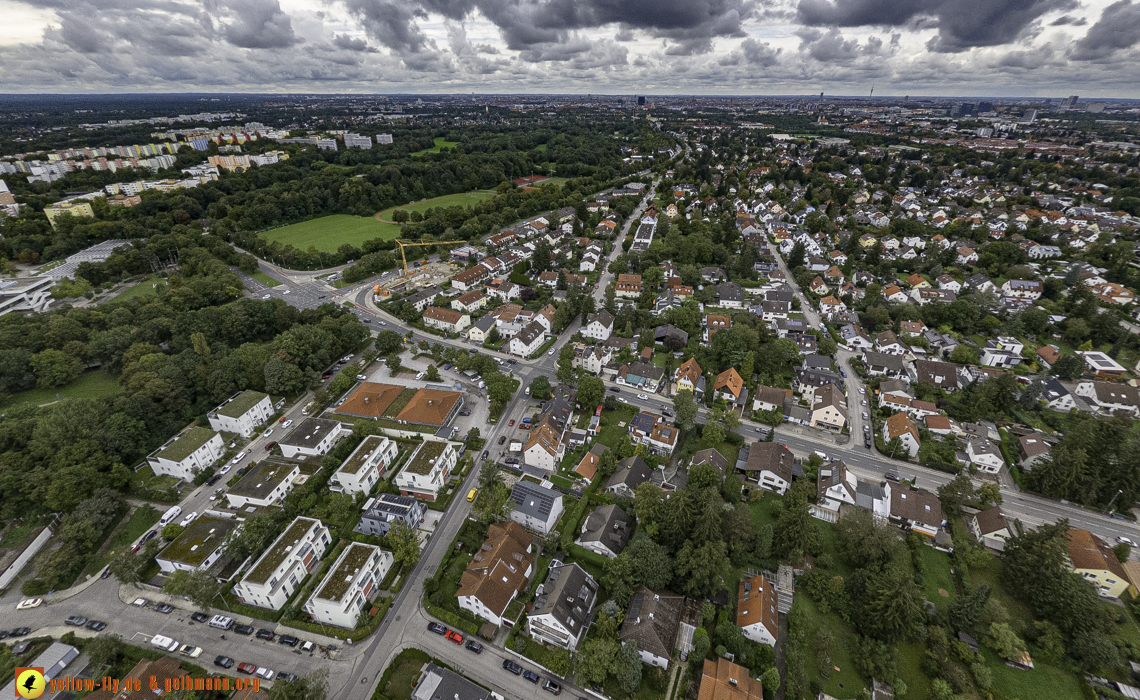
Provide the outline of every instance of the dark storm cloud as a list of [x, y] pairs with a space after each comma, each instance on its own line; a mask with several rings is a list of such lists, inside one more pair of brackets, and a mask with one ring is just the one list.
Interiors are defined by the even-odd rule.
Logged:
[[937, 52], [950, 53], [964, 51], [974, 47], [1003, 45], [1016, 40], [1040, 17], [1050, 11], [1071, 9], [1077, 6], [1076, 0], [800, 0], [797, 17], [805, 25], [846, 27], [877, 26], [903, 27], [930, 21], [938, 28], [938, 34], [928, 45], [928, 49]]
[[346, 34], [334, 35], [333, 44], [336, 48], [354, 52], [367, 52], [374, 53], [378, 51], [375, 47], [370, 47], [365, 40], [353, 38]]
[[1074, 26], [1085, 26], [1087, 23], [1087, 19], [1083, 17], [1078, 18], [1070, 15], [1065, 15], [1056, 19], [1050, 23], [1050, 26], [1063, 26], [1067, 25]]
[[814, 60], [824, 63], [847, 63], [863, 57], [883, 55], [884, 51], [883, 41], [877, 37], [870, 37], [861, 45], [857, 39], [845, 39], [836, 27], [832, 27], [826, 33], [814, 28], [806, 28], [798, 31], [797, 35], [801, 40], [801, 50]]
[[383, 0], [346, 0], [346, 7], [361, 22], [368, 34], [387, 47], [395, 51], [417, 53], [425, 50], [427, 38], [415, 23], [417, 19], [427, 18], [426, 12], [420, 8], [403, 3], [388, 2]]
[[[1084, 38], [1077, 42], [1070, 54], [1072, 58], [1083, 61], [1103, 59], [1109, 57], [1117, 50], [1130, 48], [1140, 42], [1140, 4], [1134, 4], [1129, 0], [1120, 0], [1105, 9], [1099, 21], [1090, 28]], [[1134, 64], [1130, 69], [1135, 70]]]
[[281, 10], [278, 0], [230, 0], [225, 4], [234, 20], [223, 29], [223, 35], [229, 43], [240, 48], [253, 49], [278, 49], [290, 47], [302, 41], [294, 33], [290, 17]]
[[766, 42], [761, 42], [751, 37], [742, 41], [740, 51], [735, 51], [721, 58], [718, 63], [723, 66], [734, 66], [744, 64], [761, 67], [771, 67], [779, 64], [779, 56], [781, 49], [772, 47]]

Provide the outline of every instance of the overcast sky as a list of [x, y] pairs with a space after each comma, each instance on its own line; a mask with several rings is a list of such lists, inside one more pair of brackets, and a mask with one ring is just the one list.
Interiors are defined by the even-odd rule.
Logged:
[[667, 94], [801, 94], [866, 95], [874, 84], [876, 94], [1025, 96], [1140, 97], [1140, 0], [592, 0], [0, 0], [0, 92], [155, 91], [457, 92]]

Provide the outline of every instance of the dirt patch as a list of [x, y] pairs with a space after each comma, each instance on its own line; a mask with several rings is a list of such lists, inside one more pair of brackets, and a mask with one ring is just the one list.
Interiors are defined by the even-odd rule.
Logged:
[[948, 598], [950, 594], [944, 589], [940, 588], [939, 587], [938, 592], [941, 597]]

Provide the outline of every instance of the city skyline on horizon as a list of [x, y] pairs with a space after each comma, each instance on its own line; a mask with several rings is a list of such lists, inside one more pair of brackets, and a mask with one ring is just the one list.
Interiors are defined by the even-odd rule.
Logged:
[[1131, 69], [1140, 60], [1140, 4], [1127, 0], [992, 0], [969, 9], [949, 0], [636, 0], [618, 5], [597, 0], [325, 0], [316, 5], [299, 0], [125, 0], [109, 6], [96, 0], [0, 0], [8, 21], [0, 30], [0, 92], [15, 94], [203, 93], [256, 94], [513, 94], [744, 97], [829, 95], [854, 99], [874, 85], [888, 94], [875, 97], [1038, 99], [1078, 94], [1087, 99], [1140, 99], [1140, 87]]

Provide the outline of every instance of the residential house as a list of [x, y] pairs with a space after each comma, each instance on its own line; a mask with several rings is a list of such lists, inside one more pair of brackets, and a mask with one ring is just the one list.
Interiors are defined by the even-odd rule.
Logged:
[[591, 623], [599, 586], [592, 576], [575, 563], [552, 562], [546, 579], [527, 616], [527, 631], [536, 641], [572, 651], [577, 649]]
[[537, 321], [533, 321], [524, 327], [509, 340], [509, 354], [524, 358], [526, 358], [535, 353], [540, 349], [545, 339], [545, 327]]
[[1002, 295], [1006, 297], [1035, 300], [1041, 297], [1044, 291], [1043, 285], [1040, 281], [1011, 279], [1006, 281], [1001, 287]]
[[866, 351], [863, 355], [863, 363], [868, 375], [873, 376], [881, 376], [893, 379], [903, 379], [908, 377], [906, 364], [901, 356], [879, 352]]
[[440, 296], [443, 292], [442, 288], [436, 285], [430, 285], [401, 300], [405, 303], [409, 304], [415, 308], [417, 312], [422, 312], [433, 303], [437, 296]]
[[905, 335], [909, 337], [917, 337], [921, 335], [928, 329], [924, 322], [920, 321], [900, 321], [900, 331]]
[[718, 300], [717, 305], [724, 308], [741, 308], [744, 306], [745, 294], [743, 288], [738, 284], [734, 282], [724, 282], [716, 286]]
[[590, 551], [610, 559], [616, 558], [627, 545], [634, 529], [635, 520], [617, 505], [610, 504], [596, 507], [585, 519], [576, 544]]
[[1019, 436], [1017, 440], [1019, 464], [1024, 470], [1031, 470], [1050, 453], [1051, 449], [1044, 436], [1041, 432], [1037, 431], [1026, 435]]
[[324, 580], [305, 603], [304, 610], [318, 623], [350, 630], [355, 629], [366, 606], [370, 606], [380, 589], [380, 585], [394, 564], [394, 554], [375, 545], [353, 542], [345, 548], [330, 568]]
[[707, 314], [705, 318], [705, 327], [702, 340], [706, 343], [711, 343], [713, 334], [719, 330], [730, 328], [733, 322], [729, 316], [721, 314]]
[[905, 413], [898, 413], [885, 420], [883, 431], [883, 438], [886, 444], [897, 437], [901, 442], [903, 451], [913, 459], [918, 453], [920, 445], [918, 431], [912, 419]]
[[704, 390], [704, 379], [701, 368], [695, 358], [688, 358], [675, 372], [674, 381], [678, 391], [683, 390], [690, 390], [696, 398], [703, 396]]
[[730, 368], [719, 374], [715, 380], [713, 389], [715, 398], [725, 400], [732, 404], [738, 404], [746, 399], [746, 392], [743, 379], [735, 368]]
[[[763, 488], [784, 495], [792, 483], [795, 460], [793, 453], [784, 445], [774, 442], [754, 442], [749, 448], [747, 460], [743, 466], [746, 478], [757, 483]], [[737, 468], [742, 468], [738, 462]]]
[[637, 274], [623, 274], [618, 274], [615, 293], [617, 297], [631, 298], [635, 298], [639, 297], [642, 291], [642, 282], [641, 275]]
[[736, 625], [742, 629], [744, 636], [752, 641], [774, 647], [779, 634], [778, 611], [778, 592], [776, 586], [762, 575], [757, 575], [741, 581], [739, 585]]
[[229, 507], [236, 509], [251, 507], [266, 507], [282, 501], [291, 491], [295, 484], [300, 483], [301, 463], [270, 456], [250, 465], [248, 469], [240, 478], [225, 494]]
[[999, 450], [993, 443], [986, 439], [978, 437], [972, 437], [967, 440], [966, 453], [971, 463], [981, 472], [991, 474], [997, 474], [1004, 465], [1004, 460]]
[[469, 314], [479, 309], [486, 307], [487, 301], [487, 296], [484, 290], [480, 289], [475, 289], [461, 295], [450, 302], [451, 309], [464, 314]]
[[977, 253], [971, 248], [966, 246], [962, 246], [957, 249], [956, 264], [960, 266], [976, 264], [979, 259]]
[[992, 507], [966, 516], [965, 521], [968, 529], [978, 542], [996, 551], [1004, 551], [1005, 542], [1014, 535], [999, 505]]
[[606, 311], [603, 310], [597, 313], [587, 315], [586, 322], [582, 327], [580, 332], [584, 337], [602, 341], [607, 340], [613, 332], [614, 328], [614, 317]]
[[210, 426], [214, 431], [233, 433], [246, 437], [251, 436], [257, 427], [265, 424], [274, 413], [273, 404], [267, 393], [246, 390], [231, 397], [224, 403], [211, 411], [207, 415]]
[[592, 481], [597, 472], [601, 457], [608, 448], [608, 447], [600, 443], [595, 442], [576, 467], [574, 471], [582, 478], [587, 480]]
[[635, 455], [618, 462], [614, 473], [607, 481], [605, 488], [607, 492], [628, 498], [633, 498], [637, 487], [652, 477], [652, 471], [642, 458]]
[[811, 426], [824, 428], [836, 432], [841, 431], [847, 422], [847, 411], [845, 407], [845, 398], [842, 390], [828, 383], [814, 392], [813, 402], [811, 410]]
[[753, 403], [753, 411], [771, 411], [783, 408], [785, 399], [791, 398], [793, 395], [792, 389], [783, 389], [761, 385], [757, 385], [756, 392]]
[[822, 314], [828, 317], [840, 312], [848, 310], [845, 303], [833, 296], [829, 295], [822, 298], [819, 303], [819, 309]]
[[1077, 386], [1075, 391], [1076, 395], [1085, 398], [1101, 412], [1106, 413], [1119, 413], [1129, 415], [1133, 417], [1140, 417], [1140, 390], [1132, 385], [1098, 381], [1081, 381]]
[[809, 510], [813, 516], [826, 522], [837, 522], [840, 516], [840, 509], [843, 504], [856, 505], [858, 482], [856, 475], [848, 470], [842, 461], [824, 463], [818, 468], [817, 479], [817, 501], [811, 505]]
[[208, 571], [221, 560], [225, 553], [226, 540], [230, 533], [238, 527], [238, 522], [234, 519], [216, 517], [204, 514], [190, 522], [157, 556], [155, 561], [163, 572], [170, 573], [177, 571]]
[[564, 510], [561, 493], [527, 481], [519, 480], [513, 485], [510, 496], [515, 504], [510, 516], [514, 522], [543, 535], [549, 534]]
[[890, 515], [891, 519], [916, 532], [934, 538], [944, 524], [943, 512], [938, 497], [934, 494], [905, 485], [897, 485], [892, 489]]
[[981, 358], [981, 364], [989, 367], [1012, 368], [1023, 362], [1022, 352], [1025, 345], [1012, 336], [1000, 336], [986, 342]]
[[342, 435], [351, 432], [353, 426], [339, 421], [316, 418], [306, 418], [278, 441], [278, 446], [284, 457], [291, 459], [300, 455], [300, 457], [321, 456], [328, 453], [339, 440]]
[[489, 526], [486, 540], [473, 557], [461, 577], [456, 595], [459, 607], [498, 626], [503, 624], [503, 615], [511, 601], [528, 590], [530, 577], [533, 572], [533, 538], [518, 522], [510, 521], [505, 523], [494, 523]]
[[635, 642], [643, 663], [661, 668], [667, 668], [676, 646], [681, 624], [683, 597], [666, 593], [655, 593], [640, 585], [634, 593], [619, 633], [619, 642]]
[[889, 519], [891, 510], [892, 489], [889, 482], [885, 481], [877, 483], [866, 481], [859, 481], [856, 490], [856, 506], [870, 511], [876, 519], [885, 522]]
[[690, 469], [699, 465], [708, 464], [718, 471], [721, 481], [726, 476], [729, 465], [728, 461], [716, 448], [708, 448], [697, 451], [690, 460]]
[[197, 474], [212, 466], [225, 452], [225, 444], [219, 433], [202, 427], [192, 426], [183, 430], [147, 456], [147, 461], [156, 475], [169, 475], [181, 480], [192, 481]]
[[665, 369], [642, 362], [634, 362], [629, 364], [624, 364], [620, 367], [614, 380], [617, 384], [635, 387], [651, 393], [656, 393], [664, 376]]
[[450, 443], [428, 438], [412, 454], [401, 471], [397, 475], [393, 483], [400, 491], [400, 495], [413, 497], [433, 502], [445, 486], [458, 460], [457, 452]]
[[1037, 355], [1039, 360], [1046, 368], [1051, 369], [1063, 356], [1058, 347], [1054, 345], [1045, 345], [1037, 348]]
[[365, 502], [360, 520], [354, 529], [354, 532], [382, 537], [386, 535], [396, 521], [403, 522], [412, 529], [418, 528], [424, 521], [426, 509], [419, 500], [412, 497], [383, 493], [376, 497], [370, 498]]
[[1070, 529], [1067, 534], [1068, 556], [1072, 571], [1092, 583], [1102, 597], [1117, 598], [1129, 587], [1129, 580], [1123, 567], [1108, 544], [1102, 539], [1086, 530]]
[[488, 314], [481, 317], [471, 326], [466, 331], [465, 336], [471, 342], [481, 344], [486, 341], [492, 330], [496, 328], [496, 319], [492, 316]]
[[371, 435], [366, 437], [333, 474], [330, 480], [330, 491], [353, 495], [360, 493], [369, 493], [374, 485], [385, 475], [387, 469], [395, 460], [398, 454], [398, 448], [396, 442], [383, 435]]
[[957, 370], [954, 364], [928, 360], [917, 360], [915, 364], [916, 382], [929, 384], [949, 392], [955, 391], [957, 387]]
[[877, 334], [875, 338], [875, 346], [877, 351], [882, 353], [894, 355], [905, 355], [908, 351], [908, 347], [898, 339], [893, 331], [887, 330]]
[[597, 375], [601, 374], [605, 366], [612, 361], [613, 351], [610, 346], [593, 345], [589, 346], [579, 343], [572, 344], [575, 354], [572, 366]]
[[947, 273], [939, 276], [936, 280], [938, 284], [938, 288], [944, 290], [949, 291], [956, 294], [961, 292], [962, 285]]
[[1076, 402], [1069, 390], [1062, 385], [1055, 377], [1048, 377], [1045, 381], [1041, 398], [1045, 401], [1048, 407], [1053, 410], [1066, 413], [1076, 407]]
[[1082, 357], [1088, 370], [1087, 374], [1096, 380], [1107, 381], [1121, 381], [1127, 369], [1105, 353], [1098, 351], [1078, 351], [1077, 355]]
[[750, 677], [749, 670], [723, 658], [719, 658], [715, 661], [704, 660], [697, 700], [764, 700], [762, 680]]
[[325, 551], [331, 543], [330, 530], [318, 520], [299, 516], [262, 554], [247, 573], [233, 588], [234, 594], [242, 604], [274, 610], [280, 610], [308, 576], [317, 566]]

